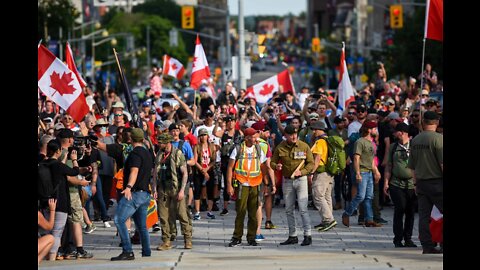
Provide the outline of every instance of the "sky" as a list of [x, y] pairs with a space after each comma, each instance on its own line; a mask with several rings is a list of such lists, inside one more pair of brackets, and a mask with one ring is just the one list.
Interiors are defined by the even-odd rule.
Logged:
[[[244, 14], [245, 16], [254, 15], [280, 15], [280, 16], [288, 14], [290, 12], [295, 15], [299, 15], [299, 13], [306, 10], [307, 0], [243, 0]], [[238, 15], [239, 0], [228, 0], [230, 15]]]

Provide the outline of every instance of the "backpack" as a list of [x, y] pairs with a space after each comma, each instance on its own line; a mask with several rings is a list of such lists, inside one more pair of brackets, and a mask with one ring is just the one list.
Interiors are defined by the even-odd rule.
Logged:
[[234, 147], [236, 144], [238, 145], [241, 143], [237, 142], [240, 135], [240, 132], [237, 130], [236, 129], [232, 139], [228, 142], [227, 143], [223, 143], [226, 139], [223, 137], [228, 135], [224, 134], [222, 137], [222, 145], [220, 151], [222, 157], [228, 157], [231, 153], [232, 152]]
[[54, 161], [40, 161], [38, 164], [38, 182], [37, 186], [38, 190], [37, 197], [38, 195], [38, 200], [44, 203], [48, 201], [48, 199], [57, 197], [56, 195], [58, 187], [58, 184], [54, 189], [53, 184], [53, 179], [51, 169], [51, 165]]
[[[236, 156], [235, 160], [237, 161], [243, 154], [243, 147], [242, 149], [241, 144], [236, 144], [235, 146], [236, 152]], [[257, 153], [256, 157], [259, 161], [260, 160], [261, 154], [261, 148], [259, 144], [255, 143], [254, 145]], [[230, 152], [233, 152], [233, 148], [232, 151]]]
[[327, 156], [327, 160], [324, 166], [320, 166], [317, 168], [317, 172], [326, 172], [331, 175], [338, 175], [342, 173], [346, 167], [346, 153], [344, 149], [345, 144], [342, 138], [339, 136], [333, 135], [335, 136], [322, 137], [320, 138], [325, 140], [327, 144], [327, 150], [328, 148]]

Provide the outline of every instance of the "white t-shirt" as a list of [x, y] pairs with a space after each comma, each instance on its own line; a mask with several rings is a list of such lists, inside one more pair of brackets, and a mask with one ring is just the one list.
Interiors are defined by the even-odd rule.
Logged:
[[[247, 166], [248, 170], [250, 170], [251, 162], [254, 156], [254, 153], [257, 154], [256, 151], [255, 146], [253, 145], [250, 147], [246, 147], [247, 159], [248, 157]], [[260, 148], [260, 162], [262, 163], [266, 162], [267, 159], [265, 154]], [[236, 158], [237, 152], [237, 148], [235, 147], [231, 153], [229, 158], [235, 160]], [[248, 182], [241, 184], [244, 186], [249, 186]]]
[[201, 125], [196, 128], [194, 132], [194, 137], [195, 135], [198, 139], [198, 133], [201, 128], [206, 128], [208, 132], [208, 134], [211, 138], [213, 131], [213, 130], [215, 126], [216, 125], [213, 125], [209, 127], [205, 125]]
[[297, 103], [299, 104], [302, 109], [303, 109], [306, 99], [310, 94], [311, 93], [300, 93], [298, 99]]
[[348, 136], [349, 136], [353, 133], [359, 132], [360, 129], [362, 125], [359, 121], [356, 120], [354, 121], [353, 122], [349, 124], [348, 129]]

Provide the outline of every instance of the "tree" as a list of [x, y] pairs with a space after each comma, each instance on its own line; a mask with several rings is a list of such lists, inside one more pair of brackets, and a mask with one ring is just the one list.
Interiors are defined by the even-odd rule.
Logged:
[[70, 0], [39, 0], [38, 8], [37, 27], [37, 39], [44, 39], [45, 42], [49, 35], [52, 39], [59, 39], [59, 30], [61, 26], [63, 33], [63, 37], [66, 37], [65, 32], [74, 25], [74, 20], [80, 15], [79, 11], [75, 8]]

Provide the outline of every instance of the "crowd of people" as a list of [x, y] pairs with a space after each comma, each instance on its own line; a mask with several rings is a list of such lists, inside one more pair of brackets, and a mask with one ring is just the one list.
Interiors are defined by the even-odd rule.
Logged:
[[[88, 85], [84, 90], [91, 110], [79, 123], [47, 97], [41, 94], [38, 104], [39, 116], [38, 124], [39, 163], [49, 166], [54, 193], [47, 198], [39, 198], [39, 261], [44, 257], [50, 260], [92, 258], [93, 254], [83, 249], [82, 233], [92, 233], [96, 228], [94, 221], [101, 221], [105, 227], [111, 227], [109, 209], [116, 205], [113, 219], [121, 241], [122, 253], [110, 260], [134, 260], [132, 244], [142, 243], [141, 256], [151, 256], [150, 240], [147, 223], [149, 204], [153, 199], [158, 210], [158, 222], [151, 227], [153, 231], [162, 231], [162, 243], [156, 243], [159, 251], [171, 249], [177, 235], [176, 219], [179, 220], [185, 248], [190, 250], [194, 245], [192, 230], [197, 219], [217, 219], [215, 212], [222, 216], [230, 213], [235, 201], [236, 218], [229, 247], [242, 244], [245, 216], [248, 212], [246, 244], [254, 246], [265, 239], [260, 230], [277, 228], [272, 221], [272, 206], [284, 203], [287, 218], [289, 236], [281, 245], [298, 244], [295, 216], [296, 206], [300, 214], [303, 228], [302, 246], [312, 245], [312, 230], [327, 231], [338, 225], [332, 212], [343, 209], [342, 222], [348, 228], [351, 216], [358, 216], [358, 225], [376, 228], [388, 222], [380, 216], [382, 207], [393, 204], [395, 210], [393, 225], [394, 247], [415, 247], [412, 237], [414, 214], [418, 210], [420, 239], [424, 253], [443, 253], [435, 245], [429, 231], [429, 217], [434, 205], [443, 213], [443, 130], [442, 109], [438, 100], [428, 99], [430, 92], [442, 90], [431, 67], [416, 80], [411, 77], [404, 81], [387, 80], [383, 64], [375, 81], [356, 91], [355, 99], [343, 111], [337, 110], [338, 97], [321, 88], [302, 87], [299, 93], [285, 92], [280, 88], [266, 104], [257, 104], [255, 98], [247, 95], [245, 89], [236, 90], [231, 81], [215, 100], [209, 95], [208, 86], [198, 88], [199, 98], [191, 105], [174, 93], [178, 106], [161, 100], [161, 68], [151, 75], [152, 89], [145, 89], [145, 95], [139, 101], [138, 127], [134, 113], [126, 109], [125, 102], [107, 83], [104, 91], [93, 91]], [[327, 169], [329, 144], [325, 138], [335, 136], [343, 139], [346, 167], [333, 175]], [[318, 216], [309, 217], [308, 207], [318, 210]]]

